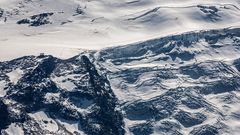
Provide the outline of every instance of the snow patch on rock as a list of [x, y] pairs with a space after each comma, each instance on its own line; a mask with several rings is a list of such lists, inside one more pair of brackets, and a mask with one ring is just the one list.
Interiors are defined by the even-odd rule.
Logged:
[[8, 73], [7, 74], [7, 75], [12, 83], [15, 84], [17, 84], [18, 80], [22, 77], [23, 73], [23, 70], [22, 70], [18, 68]]

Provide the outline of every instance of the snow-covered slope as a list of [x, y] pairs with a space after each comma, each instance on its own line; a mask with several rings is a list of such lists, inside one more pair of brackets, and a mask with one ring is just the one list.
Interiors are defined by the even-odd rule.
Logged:
[[239, 119], [240, 95], [239, 57], [240, 59], [240, 33], [239, 29], [223, 29], [219, 30], [203, 31], [199, 33], [192, 32], [181, 35], [171, 36], [122, 47], [115, 47], [103, 50], [95, 54], [98, 62], [96, 62], [101, 70], [106, 71], [113, 90], [122, 105], [122, 109], [124, 110], [126, 131], [135, 134], [159, 134], [174, 135], [178, 134], [209, 135], [222, 134], [237, 135], [240, 130]]
[[239, 0], [206, 0], [202, 1], [190, 0], [131, 0], [93, 0], [89, 1], [85, 0], [1, 0], [0, 5], [0, 56], [1, 60], [9, 60], [21, 56], [35, 54], [42, 52], [64, 58], [78, 54], [78, 48], [89, 49], [100, 49], [106, 47], [126, 44], [153, 38], [195, 30], [212, 29], [231, 27], [238, 27], [240, 20], [240, 13]]
[[217, 135], [238, 135], [240, 131], [240, 26], [240, 0], [234, 0], [0, 0], [0, 134], [7, 135], [102, 135]]
[[193, 32], [151, 40], [126, 46], [108, 48], [96, 51], [86, 51], [76, 56], [69, 59], [63, 60], [50, 56], [43, 55], [37, 56], [26, 56], [13, 60], [0, 63], [0, 127], [2, 134], [6, 135], [25, 134], [54, 134], [123, 135], [220, 135], [238, 135], [240, 130], [239, 122], [240, 114], [240, 34], [239, 27], [235, 29], [223, 29], [197, 32]]

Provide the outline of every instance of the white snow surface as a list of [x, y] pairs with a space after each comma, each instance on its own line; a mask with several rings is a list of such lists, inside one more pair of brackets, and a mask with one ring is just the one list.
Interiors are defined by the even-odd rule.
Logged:
[[40, 127], [45, 130], [49, 131], [51, 133], [56, 133], [59, 129], [59, 124], [64, 127], [67, 131], [72, 133], [77, 132], [81, 134], [81, 135], [85, 135], [80, 129], [79, 131], [79, 127], [77, 122], [61, 120], [58, 120], [50, 118], [44, 111], [40, 111], [33, 113], [29, 113], [29, 116], [39, 123], [40, 123]]
[[66, 76], [62, 77], [64, 76], [58, 77], [54, 76], [53, 78], [52, 76], [52, 80], [56, 83], [58, 87], [65, 90], [70, 91], [74, 90], [76, 87], [76, 86], [71, 80], [70, 82], [67, 78], [70, 76]]
[[[40, 127], [43, 129], [47, 130], [51, 132], [56, 132], [58, 130], [58, 126], [57, 124], [52, 118], [48, 117], [48, 116], [44, 111], [41, 111], [31, 114], [28, 115], [33, 118], [33, 119], [37, 121], [37, 123], [40, 123]], [[48, 123], [45, 123], [46, 122]]]
[[5, 130], [8, 134], [9, 135], [24, 135], [24, 131], [23, 130], [20, 126], [15, 123], [13, 123]]
[[[100, 49], [107, 47], [127, 44], [131, 43], [173, 34], [178, 34], [183, 32], [207, 29], [213, 29], [231, 27], [238, 27], [240, 20], [240, 13], [239, 0], [209, 0], [205, 1], [185, 0], [147, 0], [149, 1], [141, 0], [136, 1], [132, 0], [100, 0], [96, 1], [76, 0], [34, 0], [30, 1], [18, 0], [0, 0], [0, 6], [4, 11], [3, 15], [0, 19], [0, 61], [8, 60], [22, 56], [32, 54], [37, 55], [42, 52], [54, 55], [61, 58], [68, 58], [75, 55], [80, 52], [79, 49]], [[51, 24], [35, 27], [30, 27], [26, 25], [19, 25], [15, 23], [22, 19], [28, 18], [33, 15], [47, 12], [51, 12], [55, 14], [50, 17]], [[76, 16], [76, 10], [79, 7], [84, 13]], [[214, 12], [212, 15], [209, 11]], [[202, 8], [204, 5], [205, 9]]]
[[7, 74], [7, 75], [12, 83], [16, 84], [21, 77], [22, 77], [23, 73], [24, 72], [20, 69], [18, 68], [8, 73]]
[[81, 135], [86, 135], [83, 131], [79, 130], [79, 126], [77, 122], [69, 121], [62, 120], [58, 120], [59, 123], [66, 128], [66, 130], [72, 133], [75, 133], [76, 132], [80, 134]]
[[4, 89], [5, 85], [5, 81], [0, 81], [0, 97], [4, 97], [6, 95], [6, 91]]
[[[109, 79], [111, 83], [111, 87], [113, 88], [115, 94], [121, 102], [132, 101], [140, 99], [147, 100], [164, 93], [169, 89], [174, 89], [179, 87], [183, 87], [185, 88], [198, 86], [202, 87], [204, 82], [210, 82], [217, 81], [216, 79], [205, 77], [197, 79], [194, 79], [186, 75], [179, 73], [178, 69], [185, 66], [193, 65], [196, 63], [206, 63], [201, 66], [207, 67], [206, 71], [210, 71], [218, 66], [218, 64], [214, 65], [211, 61], [218, 61], [227, 63], [231, 65], [233, 60], [239, 59], [239, 51], [234, 44], [234, 40], [240, 38], [237, 36], [232, 39], [227, 38], [218, 40], [214, 45], [222, 47], [215, 48], [211, 48], [209, 44], [203, 39], [201, 39], [197, 42], [193, 42], [190, 46], [186, 47], [183, 46], [179, 47], [175, 46], [170, 52], [181, 52], [185, 51], [195, 53], [194, 59], [184, 61], [178, 58], [174, 59], [162, 60], [157, 59], [164, 58], [166, 54], [161, 53], [157, 55], [152, 55], [150, 51], [142, 56], [136, 57], [129, 57], [130, 62], [126, 62], [120, 63], [116, 66], [113, 62], [114, 60], [105, 62], [107, 63], [99, 63], [105, 68], [111, 72], [117, 74], [110, 75]], [[167, 69], [174, 72], [172, 73], [177, 77], [170, 79], [158, 80], [157, 74], [159, 73], [159, 69], [165, 70]], [[138, 74], [137, 70], [147, 69], [148, 67], [149, 71], [145, 70], [138, 76], [136, 78], [133, 82], [128, 82], [126, 78], [132, 74], [131, 80], [135, 78], [134, 74]], [[219, 73], [220, 76], [231, 77], [231, 75], [227, 73]], [[118, 72], [128, 70], [129, 70], [129, 73], [125, 73], [121, 77]], [[132, 48], [128, 46], [120, 47], [121, 48], [128, 48], [124, 50], [127, 51]], [[168, 43], [162, 46], [162, 48], [168, 48]], [[119, 53], [117, 49], [114, 53]], [[132, 46], [133, 51], [135, 46]], [[157, 72], [153, 70], [158, 69]], [[124, 56], [120, 58], [124, 59]], [[118, 58], [115, 59], [118, 60]]]

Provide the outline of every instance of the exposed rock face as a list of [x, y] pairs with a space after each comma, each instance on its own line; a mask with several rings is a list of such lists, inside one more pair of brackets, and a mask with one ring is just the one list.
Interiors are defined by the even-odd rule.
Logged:
[[1, 116], [0, 117], [1, 121], [0, 125], [0, 129], [4, 129], [7, 128], [7, 127], [10, 122], [8, 118], [9, 114], [7, 108], [7, 107], [1, 100], [0, 102], [0, 112]]
[[[7, 93], [1, 102], [1, 125], [0, 127], [3, 133], [8, 133], [2, 129], [6, 129], [11, 123], [21, 123], [22, 130], [26, 133], [46, 134], [47, 133], [70, 133], [69, 129], [64, 129], [67, 127], [62, 127], [59, 125], [60, 121], [67, 121], [74, 122], [78, 125], [78, 129], [87, 134], [120, 134], [118, 135], [124, 134], [123, 125], [123, 118], [120, 111], [117, 110], [118, 102], [111, 88], [107, 79], [99, 75], [94, 66], [86, 56], [79, 56], [69, 60], [60, 60], [51, 56], [46, 56], [42, 58], [30, 56], [17, 59], [9, 62], [1, 63], [1, 73], [10, 72], [16, 67], [20, 68], [24, 73], [15, 86], [14, 84], [4, 76], [0, 79], [8, 82]], [[41, 127], [42, 125], [35, 119], [30, 116], [39, 111], [43, 111], [58, 126], [58, 131], [52, 132]], [[70, 87], [67, 85], [74, 85], [74, 89], [66, 89], [62, 86], [64, 82], [68, 82], [65, 87]], [[62, 78], [67, 80], [55, 80], [55, 78]], [[28, 128], [30, 127], [36, 124], [35, 128]], [[72, 78], [67, 78], [68, 75], [72, 75]], [[75, 133], [79, 133], [81, 132], [76, 130]], [[49, 123], [47, 120], [45, 124]]]
[[0, 8], [0, 18], [3, 16], [4, 10]]
[[17, 24], [29, 24], [29, 26], [35, 26], [35, 27], [43, 25], [50, 24], [51, 22], [49, 19], [49, 17], [53, 15], [55, 13], [43, 13], [35, 15], [32, 16], [28, 19], [24, 19], [17, 21]]

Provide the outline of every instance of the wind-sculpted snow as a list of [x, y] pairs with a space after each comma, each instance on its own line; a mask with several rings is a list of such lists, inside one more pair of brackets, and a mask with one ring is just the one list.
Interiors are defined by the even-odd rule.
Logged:
[[198, 33], [192, 32], [180, 35], [166, 37], [147, 41], [126, 46], [108, 48], [100, 51], [95, 54], [99, 68], [107, 74], [115, 93], [122, 104], [122, 109], [124, 110], [125, 122], [125, 126], [127, 133], [137, 134], [191, 134], [195, 135], [234, 134], [238, 134], [239, 128], [239, 120], [235, 115], [239, 116], [239, 110], [234, 107], [240, 105], [239, 95], [240, 85], [239, 67], [240, 47], [240, 36], [239, 29], [224, 29], [220, 30], [203, 31]]
[[48, 55], [32, 56], [26, 56], [13, 60], [0, 63], [0, 110], [1, 114], [0, 119], [1, 122], [0, 127], [2, 134], [11, 135], [18, 133], [27, 134], [58, 134], [121, 135], [189, 135], [215, 135], [219, 134], [230, 135], [237, 135], [240, 130], [239, 121], [240, 111], [238, 106], [240, 106], [240, 74], [239, 70], [240, 48], [240, 33], [238, 28], [233, 29], [224, 29], [185, 33], [180, 35], [169, 36], [124, 46], [107, 48], [97, 51], [84, 51], [80, 54], [69, 59], [63, 60]]

